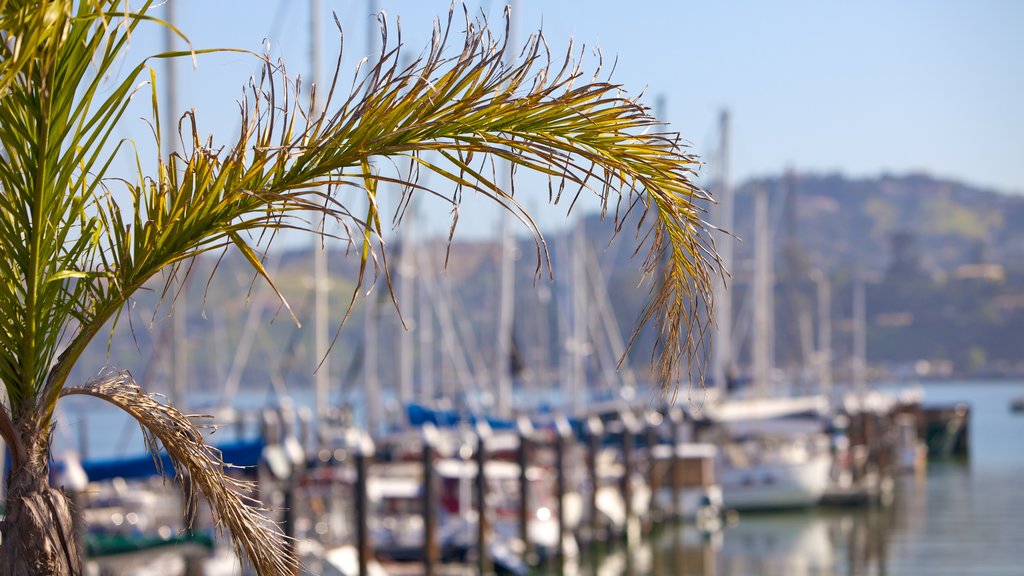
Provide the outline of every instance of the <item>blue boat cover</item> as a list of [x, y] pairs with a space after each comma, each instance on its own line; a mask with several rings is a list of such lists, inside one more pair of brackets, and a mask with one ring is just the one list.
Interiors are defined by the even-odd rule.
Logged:
[[[91, 459], [85, 461], [81, 464], [90, 481], [101, 481], [116, 478], [135, 479], [151, 477], [159, 474], [153, 456], [147, 453], [132, 457], [122, 458]], [[264, 439], [259, 439], [236, 442], [216, 447], [221, 451], [223, 461], [233, 466], [244, 467], [253, 467], [257, 465], [264, 448]], [[160, 456], [165, 472], [172, 473], [173, 468], [169, 456], [166, 452], [161, 452]], [[60, 467], [60, 463], [56, 463], [56, 467]]]
[[493, 430], [510, 430], [516, 427], [515, 421], [490, 417], [479, 418], [474, 414], [463, 415], [459, 411], [451, 409], [436, 409], [417, 404], [409, 404], [406, 409], [409, 423], [414, 426], [420, 426], [429, 422], [439, 428], [447, 428], [454, 427], [463, 422], [475, 425], [479, 419], [484, 419]]

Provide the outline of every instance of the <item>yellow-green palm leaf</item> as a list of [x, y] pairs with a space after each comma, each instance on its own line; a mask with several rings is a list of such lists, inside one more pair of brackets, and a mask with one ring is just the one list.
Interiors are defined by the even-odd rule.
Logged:
[[[318, 212], [345, 225], [350, 238], [362, 245], [363, 270], [381, 257], [383, 226], [377, 200], [379, 181], [403, 183], [403, 206], [416, 194], [430, 194], [457, 207], [464, 191], [485, 196], [512, 212], [537, 238], [538, 258], [546, 262], [543, 237], [519, 198], [497, 184], [495, 158], [549, 177], [549, 201], [571, 205], [578, 194], [594, 194], [620, 227], [627, 213], [636, 214], [638, 247], [647, 251], [645, 270], [657, 280], [640, 324], [654, 321], [659, 332], [658, 371], [666, 387], [675, 383], [682, 364], [695, 353], [707, 321], [698, 303], [710, 304], [709, 278], [717, 262], [699, 204], [708, 197], [690, 182], [696, 163], [676, 134], [665, 133], [641, 103], [624, 95], [619, 87], [585, 74], [571, 53], [552, 63], [539, 34], [532, 37], [515, 64], [508, 64], [501, 40], [469, 20], [460, 50], [449, 50], [451, 30], [438, 28], [429, 50], [411, 64], [400, 66], [398, 50], [385, 39], [378, 63], [344, 96], [335, 83], [321, 88], [325, 113], [313, 115], [312, 97], [267, 60], [262, 75], [243, 91], [239, 137], [225, 146], [202, 136], [191, 113], [179, 123], [186, 149], [165, 158], [135, 158], [138, 172], [129, 177], [107, 173], [116, 154], [138, 154], [130, 143], [116, 143], [112, 136], [141, 80], [150, 80], [156, 135], [179, 127], [160, 126], [155, 73], [144, 60], [122, 74], [125, 45], [138, 26], [148, 22], [149, 1], [127, 14], [122, 0], [57, 0], [42, 3], [0, 0], [0, 25], [9, 41], [0, 51], [0, 375], [9, 403], [0, 409], [0, 432], [13, 448], [16, 469], [39, 459], [54, 411], [71, 369], [92, 339], [121, 312], [135, 291], [162, 272], [207, 252], [237, 248], [269, 283], [260, 259], [278, 230], [295, 229], [323, 233], [309, 224], [309, 213]], [[276, 531], [245, 529], [247, 501], [233, 490], [227, 498], [208, 481], [198, 483], [261, 573], [279, 573], [289, 565], [268, 561], [259, 549], [273, 549]], [[68, 391], [106, 397], [146, 424], [144, 415], [126, 403], [145, 403], [131, 378], [120, 377]], [[206, 451], [169, 446], [168, 442], [202, 443], [201, 435], [162, 434], [159, 426], [148, 429], [173, 453], [187, 455], [175, 461], [198, 475], [221, 469], [197, 464]], [[409, 170], [377, 171], [384, 160], [408, 165]], [[429, 187], [420, 183], [422, 173], [434, 174]], [[161, 419], [178, 423], [170, 406]]]

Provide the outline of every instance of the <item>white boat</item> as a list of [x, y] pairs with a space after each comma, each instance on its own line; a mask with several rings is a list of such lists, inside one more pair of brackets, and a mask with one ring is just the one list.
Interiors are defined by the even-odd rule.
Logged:
[[760, 510], [807, 507], [817, 504], [828, 487], [832, 458], [828, 448], [828, 439], [824, 435], [799, 438], [788, 438], [762, 435], [740, 442], [730, 442], [723, 447], [718, 474], [722, 492], [723, 503], [726, 508], [737, 510]]
[[[712, 372], [716, 387], [703, 406], [703, 417], [712, 425], [700, 440], [716, 442], [721, 448], [716, 468], [725, 508], [744, 510], [788, 508], [811, 506], [819, 501], [828, 486], [832, 462], [829, 437], [825, 432], [825, 417], [829, 412], [828, 400], [824, 394], [796, 397], [788, 395], [776, 385], [772, 346], [774, 337], [772, 242], [769, 226], [767, 191], [761, 187], [756, 193], [754, 207], [755, 236], [753, 281], [750, 292], [753, 305], [753, 329], [751, 337], [751, 387], [749, 396], [739, 397], [729, 389], [730, 376], [737, 374], [732, 336], [731, 296], [722, 278], [715, 283], [715, 304], [720, 314], [713, 353]], [[721, 151], [717, 223], [723, 230], [731, 230], [733, 222], [733, 200], [727, 177], [728, 114], [723, 112], [721, 123]], [[732, 267], [732, 237], [725, 236], [719, 248], [723, 266]]]
[[824, 431], [824, 417], [828, 409], [827, 402], [822, 395], [790, 398], [730, 400], [709, 408], [708, 417], [715, 424], [711, 432], [721, 447], [716, 464], [716, 474], [722, 490], [723, 505], [728, 509], [743, 510], [757, 510], [807, 507], [817, 504], [828, 487], [832, 465], [830, 438]]

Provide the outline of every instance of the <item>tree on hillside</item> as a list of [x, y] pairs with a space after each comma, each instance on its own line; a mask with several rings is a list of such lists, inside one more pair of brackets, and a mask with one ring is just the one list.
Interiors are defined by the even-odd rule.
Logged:
[[[362, 283], [373, 282], [378, 270], [386, 270], [376, 201], [380, 183], [399, 180], [403, 205], [420, 193], [457, 208], [463, 192], [482, 195], [512, 213], [536, 238], [539, 260], [546, 260], [543, 239], [517, 195], [496, 185], [494, 158], [551, 178], [550, 203], [570, 205], [580, 193], [594, 194], [613, 211], [617, 227], [628, 212], [643, 214], [636, 239], [647, 252], [645, 271], [658, 277], [640, 324], [654, 320], [661, 347], [657, 364], [664, 386], [675, 385], [688, 354], [692, 357], [707, 324], [697, 316], [698, 303], [709, 304], [709, 279], [718, 262], [698, 203], [709, 198], [689, 181], [696, 163], [675, 134], [660, 132], [648, 109], [610, 83], [585, 75], [572, 53], [552, 61], [539, 34], [532, 37], [514, 64], [505, 63], [506, 44], [483, 24], [467, 20], [464, 37], [439, 24], [430, 47], [410, 65], [400, 64], [398, 47], [385, 40], [377, 62], [343, 95], [337, 72], [331, 85], [303, 90], [281, 67], [262, 56], [263, 72], [245, 88], [240, 104], [241, 130], [226, 144], [202, 135], [196, 112], [186, 112], [176, 126], [160, 126], [154, 59], [193, 57], [205, 51], [157, 54], [137, 63], [127, 62], [130, 38], [144, 26], [170, 26], [149, 14], [152, 1], [98, 0], [0, 0], [0, 374], [7, 397], [0, 410], [0, 431], [12, 455], [0, 554], [0, 574], [81, 574], [82, 558], [63, 493], [47, 485], [49, 452], [57, 404], [65, 395], [86, 394], [108, 401], [137, 419], [151, 449], [166, 449], [191, 503], [202, 494], [237, 548], [261, 574], [291, 574], [297, 561], [285, 553], [280, 533], [260, 515], [259, 503], [248, 499], [248, 486], [226, 476], [218, 451], [206, 445], [196, 422], [146, 391], [126, 372], [111, 369], [88, 383], [68, 383], [68, 375], [89, 343], [116, 323], [132, 296], [148, 281], [181, 277], [197, 255], [233, 250], [242, 254], [258, 276], [273, 286], [262, 259], [276, 233], [289, 229], [324, 234], [308, 217], [312, 210], [340, 224], [360, 251]], [[132, 96], [150, 99], [156, 153], [151, 159], [115, 136]], [[162, 132], [179, 134], [183, 150], [167, 155], [158, 150]], [[130, 157], [138, 170], [130, 175], [110, 173], [115, 157]], [[376, 170], [384, 161], [405, 163], [405, 179]], [[315, 114], [311, 105], [315, 88], [326, 94], [324, 112]], [[429, 187], [419, 182], [421, 172], [435, 175]], [[356, 204], [370, 206], [358, 215], [350, 210]]]

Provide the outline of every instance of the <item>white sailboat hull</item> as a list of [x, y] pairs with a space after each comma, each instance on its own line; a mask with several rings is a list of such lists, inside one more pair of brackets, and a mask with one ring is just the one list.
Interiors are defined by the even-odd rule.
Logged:
[[808, 507], [817, 504], [827, 488], [831, 461], [830, 453], [809, 454], [806, 459], [798, 461], [769, 461], [742, 467], [723, 466], [719, 473], [723, 502], [726, 509], [743, 510], [760, 510]]

